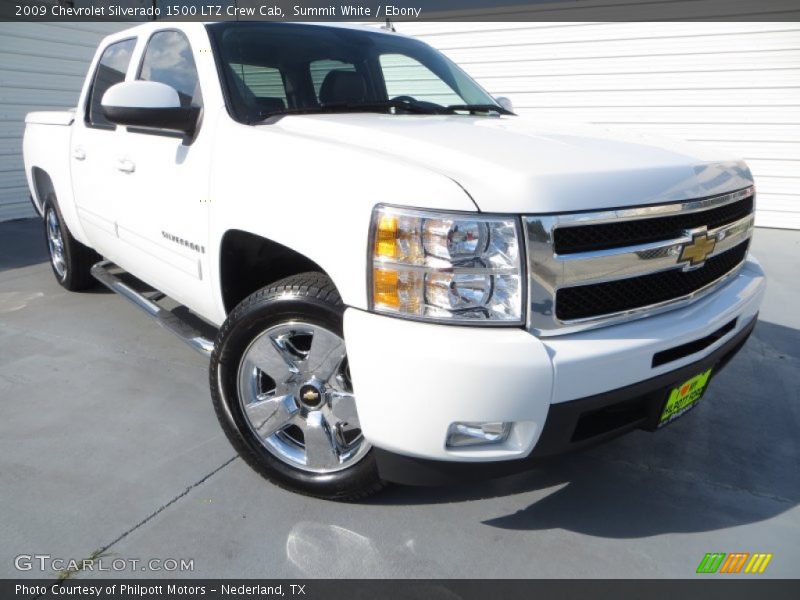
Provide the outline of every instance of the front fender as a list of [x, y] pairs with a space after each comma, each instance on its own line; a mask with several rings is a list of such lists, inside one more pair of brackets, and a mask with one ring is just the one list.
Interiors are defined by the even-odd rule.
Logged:
[[[419, 166], [372, 154], [366, 150], [291, 134], [276, 128], [255, 128], [230, 122], [220, 126], [211, 175], [210, 250], [217, 255], [223, 232], [232, 229], [242, 230], [279, 243], [305, 256], [322, 267], [335, 283], [345, 304], [359, 308], [367, 308], [366, 279], [369, 225], [374, 205], [381, 203], [456, 211], [475, 212], [476, 208], [464, 189], [448, 177]], [[219, 299], [221, 315], [225, 311]], [[219, 286], [219, 273], [215, 285]]]

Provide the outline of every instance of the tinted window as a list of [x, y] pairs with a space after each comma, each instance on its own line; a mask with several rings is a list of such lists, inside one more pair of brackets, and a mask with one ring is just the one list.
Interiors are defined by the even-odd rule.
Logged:
[[116, 127], [104, 118], [101, 108], [102, 97], [111, 86], [124, 81], [133, 50], [135, 46], [135, 39], [130, 39], [109, 45], [103, 53], [99, 62], [91, 87], [87, 118], [88, 123], [95, 126], [112, 128]]
[[[257, 96], [254, 86], [244, 84], [239, 65], [249, 65], [251, 70], [261, 66], [265, 75], [272, 70], [279, 70], [284, 85], [286, 109], [304, 113], [360, 110], [392, 112], [398, 105], [388, 101], [399, 95], [405, 97], [405, 102], [414, 106], [416, 113], [439, 114], [449, 106], [469, 104], [495, 105], [494, 100], [445, 56], [420, 41], [375, 30], [290, 23], [262, 23], [226, 22], [206, 25], [214, 41], [213, 48], [224, 79], [228, 108], [233, 117], [244, 123], [259, 123], [273, 112], [280, 114], [282, 107], [271, 95], [269, 102]], [[405, 114], [402, 109], [391, 114]]]
[[436, 103], [442, 105], [458, 104], [463, 103], [461, 97], [457, 95], [451, 87], [429, 69], [418, 61], [408, 56], [401, 54], [385, 54], [380, 56], [380, 63], [386, 87], [388, 98], [394, 98], [400, 96], [410, 96], [419, 100]]
[[183, 33], [175, 31], [163, 31], [156, 33], [150, 38], [143, 58], [139, 76], [139, 80], [153, 81], [166, 84], [176, 89], [184, 107], [201, 104], [200, 86], [196, 67], [189, 42]]
[[282, 73], [277, 69], [270, 67], [255, 65], [231, 63], [230, 67], [234, 74], [235, 85], [239, 88], [242, 94], [250, 98], [251, 103], [262, 108], [266, 111], [284, 109], [287, 104], [287, 93]]
[[273, 102], [281, 108], [286, 108], [286, 85], [283, 80], [283, 76], [279, 70], [258, 65], [247, 65], [231, 63], [230, 67], [236, 78], [236, 85], [241, 88], [243, 93], [252, 95], [256, 100]]
[[244, 86], [255, 96], [259, 98], [268, 97], [279, 97], [286, 101], [286, 92], [282, 76], [279, 70], [274, 68], [255, 65], [235, 64], [230, 65], [236, 75]]
[[309, 68], [312, 81], [317, 99], [318, 99], [322, 84], [329, 73], [334, 70], [356, 71], [355, 65], [337, 60], [329, 60], [326, 59], [322, 60], [313, 61], [309, 64]]

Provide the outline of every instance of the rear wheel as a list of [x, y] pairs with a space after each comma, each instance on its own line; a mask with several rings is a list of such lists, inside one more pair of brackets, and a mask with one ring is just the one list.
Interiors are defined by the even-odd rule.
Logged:
[[79, 291], [93, 286], [95, 282], [90, 273], [91, 266], [101, 259], [99, 255], [91, 249], [74, 239], [65, 224], [55, 202], [51, 198], [45, 203], [44, 218], [45, 233], [51, 265], [54, 275], [61, 286], [70, 291]]
[[211, 385], [216, 412], [230, 441], [250, 465], [270, 480], [291, 490], [328, 499], [351, 500], [367, 496], [383, 488], [370, 447], [360, 429], [342, 330], [343, 305], [331, 281], [321, 273], [307, 273], [287, 278], [257, 292], [246, 299], [233, 311], [221, 329], [212, 358]]

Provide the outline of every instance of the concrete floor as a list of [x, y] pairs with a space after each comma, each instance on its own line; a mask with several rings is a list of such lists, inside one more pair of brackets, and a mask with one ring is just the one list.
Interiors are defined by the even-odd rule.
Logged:
[[[658, 434], [638, 432], [583, 454], [562, 459], [539, 470], [499, 481], [445, 489], [395, 487], [362, 504], [336, 504], [294, 495], [268, 484], [236, 457], [217, 424], [210, 402], [205, 361], [117, 296], [102, 291], [74, 294], [62, 290], [52, 277], [38, 220], [0, 223], [0, 445], [0, 577], [51, 576], [55, 573], [17, 572], [12, 562], [18, 554], [48, 554], [52, 557], [82, 559], [102, 548], [109, 559], [194, 558], [194, 577], [691, 577], [705, 552], [772, 552], [774, 556], [765, 577], [797, 577], [800, 560], [800, 315], [800, 232], [757, 230], [754, 246], [770, 278], [768, 294], [754, 337], [714, 384], [698, 410]], [[132, 576], [159, 576], [133, 570]]]

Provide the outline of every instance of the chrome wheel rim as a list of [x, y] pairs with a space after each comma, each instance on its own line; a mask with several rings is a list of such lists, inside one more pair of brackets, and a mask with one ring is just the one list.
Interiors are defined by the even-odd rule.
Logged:
[[344, 339], [327, 329], [305, 322], [290, 322], [271, 327], [255, 338], [244, 352], [238, 371], [238, 393], [241, 409], [250, 429], [265, 449], [286, 464], [304, 471], [315, 473], [331, 473], [351, 467], [365, 456], [370, 446], [361, 433], [349, 374]]
[[49, 251], [53, 267], [60, 279], [66, 275], [66, 263], [64, 255], [64, 245], [59, 223], [58, 218], [54, 209], [51, 208], [47, 210], [46, 219], [47, 235]]

